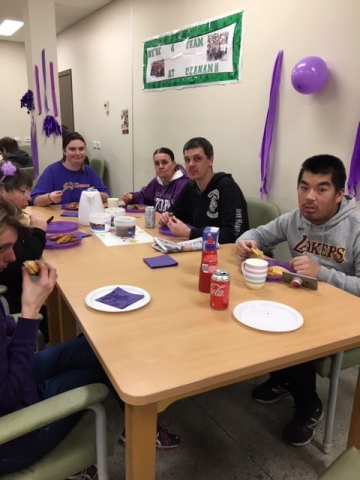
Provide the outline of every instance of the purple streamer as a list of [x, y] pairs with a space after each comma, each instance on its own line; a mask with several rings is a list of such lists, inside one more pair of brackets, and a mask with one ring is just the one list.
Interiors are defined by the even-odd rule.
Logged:
[[261, 186], [260, 190], [262, 199], [267, 192], [267, 178], [269, 157], [276, 114], [277, 104], [280, 84], [281, 76], [281, 68], [283, 55], [283, 51], [281, 49], [277, 56], [273, 71], [270, 93], [269, 104], [265, 124], [260, 155], [261, 163]]
[[52, 60], [50, 63], [50, 72], [51, 88], [52, 100], [54, 116], [56, 118], [58, 115], [58, 108], [57, 103], [55, 86], [54, 71], [54, 66]]
[[42, 114], [42, 106], [40, 88], [39, 69], [37, 65], [35, 65], [35, 79], [36, 95], [38, 112], [38, 116]]
[[33, 93], [31, 90], [27, 90], [27, 91], [22, 97], [20, 100], [20, 102], [21, 108], [25, 107], [27, 109], [27, 113], [29, 114], [35, 109], [34, 104]]
[[32, 114], [31, 125], [31, 144], [32, 158], [35, 178], [38, 178], [39, 174], [39, 169], [38, 148], [37, 141], [36, 128], [36, 124], [34, 116]]
[[44, 102], [45, 112], [48, 113], [49, 111], [48, 102], [47, 102], [46, 83], [46, 62], [45, 49], [43, 49], [42, 52], [42, 71], [44, 87]]
[[59, 136], [61, 135], [61, 129], [59, 124], [56, 119], [52, 116], [51, 115], [47, 115], [44, 120], [43, 125], [43, 130], [44, 130], [47, 137], [50, 137], [51, 133]]
[[356, 200], [360, 200], [360, 192], [358, 192], [358, 188], [360, 180], [360, 122], [358, 125], [352, 157], [350, 167], [350, 171], [347, 184], [349, 193], [354, 196]]

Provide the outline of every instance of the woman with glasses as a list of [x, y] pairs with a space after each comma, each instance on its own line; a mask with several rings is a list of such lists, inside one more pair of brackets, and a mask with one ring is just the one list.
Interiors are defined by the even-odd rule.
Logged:
[[[3, 295], [9, 303], [10, 313], [17, 313], [21, 311], [22, 276], [22, 265], [25, 260], [38, 260], [42, 256], [46, 241], [46, 232], [47, 226], [46, 222], [37, 216], [24, 213], [25, 220], [31, 228], [31, 233], [28, 238], [22, 241], [17, 241], [14, 246], [14, 251], [16, 258], [16, 262], [10, 263], [7, 268], [0, 272], [0, 284], [7, 286], [7, 291]], [[0, 163], [0, 197], [12, 203], [21, 211], [29, 205], [32, 182], [31, 178], [20, 169], [14, 166], [10, 161]]]

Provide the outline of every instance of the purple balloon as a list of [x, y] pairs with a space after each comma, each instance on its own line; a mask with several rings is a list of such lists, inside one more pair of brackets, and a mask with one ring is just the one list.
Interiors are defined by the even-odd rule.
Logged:
[[327, 80], [328, 76], [328, 70], [326, 62], [322, 58], [315, 56], [310, 56], [304, 58], [297, 63], [293, 69], [291, 75], [291, 82], [296, 91], [303, 94], [312, 94], [319, 91], [323, 87]]

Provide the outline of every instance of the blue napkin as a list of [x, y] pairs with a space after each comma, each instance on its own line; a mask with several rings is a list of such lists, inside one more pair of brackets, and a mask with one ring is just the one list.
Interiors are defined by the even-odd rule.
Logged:
[[76, 211], [65, 211], [61, 213], [60, 216], [69, 217], [78, 217], [78, 212]]
[[114, 290], [103, 296], [96, 299], [95, 300], [102, 303], [106, 305], [112, 306], [119, 309], [123, 309], [131, 305], [145, 297], [141, 294], [133, 294], [117, 286]]
[[145, 258], [142, 260], [151, 268], [156, 268], [169, 267], [178, 265], [178, 262], [168, 255], [160, 255], [160, 256]]

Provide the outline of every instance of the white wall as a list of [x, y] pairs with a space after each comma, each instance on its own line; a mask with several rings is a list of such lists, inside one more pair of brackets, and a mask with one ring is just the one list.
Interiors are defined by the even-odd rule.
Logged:
[[1, 111], [0, 120], [0, 138], [4, 136], [19, 137], [24, 141], [24, 137], [30, 137], [30, 120], [25, 108], [20, 108], [20, 99], [28, 89], [27, 84], [27, 74], [24, 44], [5, 41], [0, 41], [0, 63], [1, 67], [0, 98]]
[[[87, 139], [91, 156], [102, 155], [110, 164], [112, 194], [119, 195], [133, 186], [132, 163], [134, 159], [134, 184], [138, 189], [153, 176], [152, 153], [158, 146], [168, 146], [174, 150], [178, 160], [182, 160], [182, 145], [191, 137], [201, 135], [208, 138], [215, 147], [215, 169], [231, 172], [247, 195], [258, 196], [260, 183], [259, 154], [267, 108], [272, 71], [278, 50], [284, 50], [279, 112], [274, 139], [269, 199], [274, 200], [285, 211], [296, 207], [296, 179], [301, 162], [310, 155], [324, 152], [338, 155], [349, 166], [360, 110], [360, 64], [357, 59], [360, 43], [358, 20], [360, 16], [360, 3], [349, 0], [242, 0], [225, 0], [221, 2], [206, 0], [117, 0], [58, 36], [58, 70], [73, 69], [75, 123], [77, 128]], [[240, 8], [245, 9], [245, 28], [241, 83], [161, 92], [142, 92], [142, 43], [147, 38], [215, 16], [222, 15]], [[330, 81], [320, 93], [308, 96], [297, 93], [290, 84], [291, 70], [298, 60], [309, 55], [318, 55], [327, 61], [331, 74]], [[131, 135], [122, 135], [120, 129], [120, 109], [130, 108]], [[91, 149], [92, 140], [100, 140], [102, 147], [100, 153]], [[110, 101], [110, 115], [106, 115], [103, 106], [104, 99]]]

